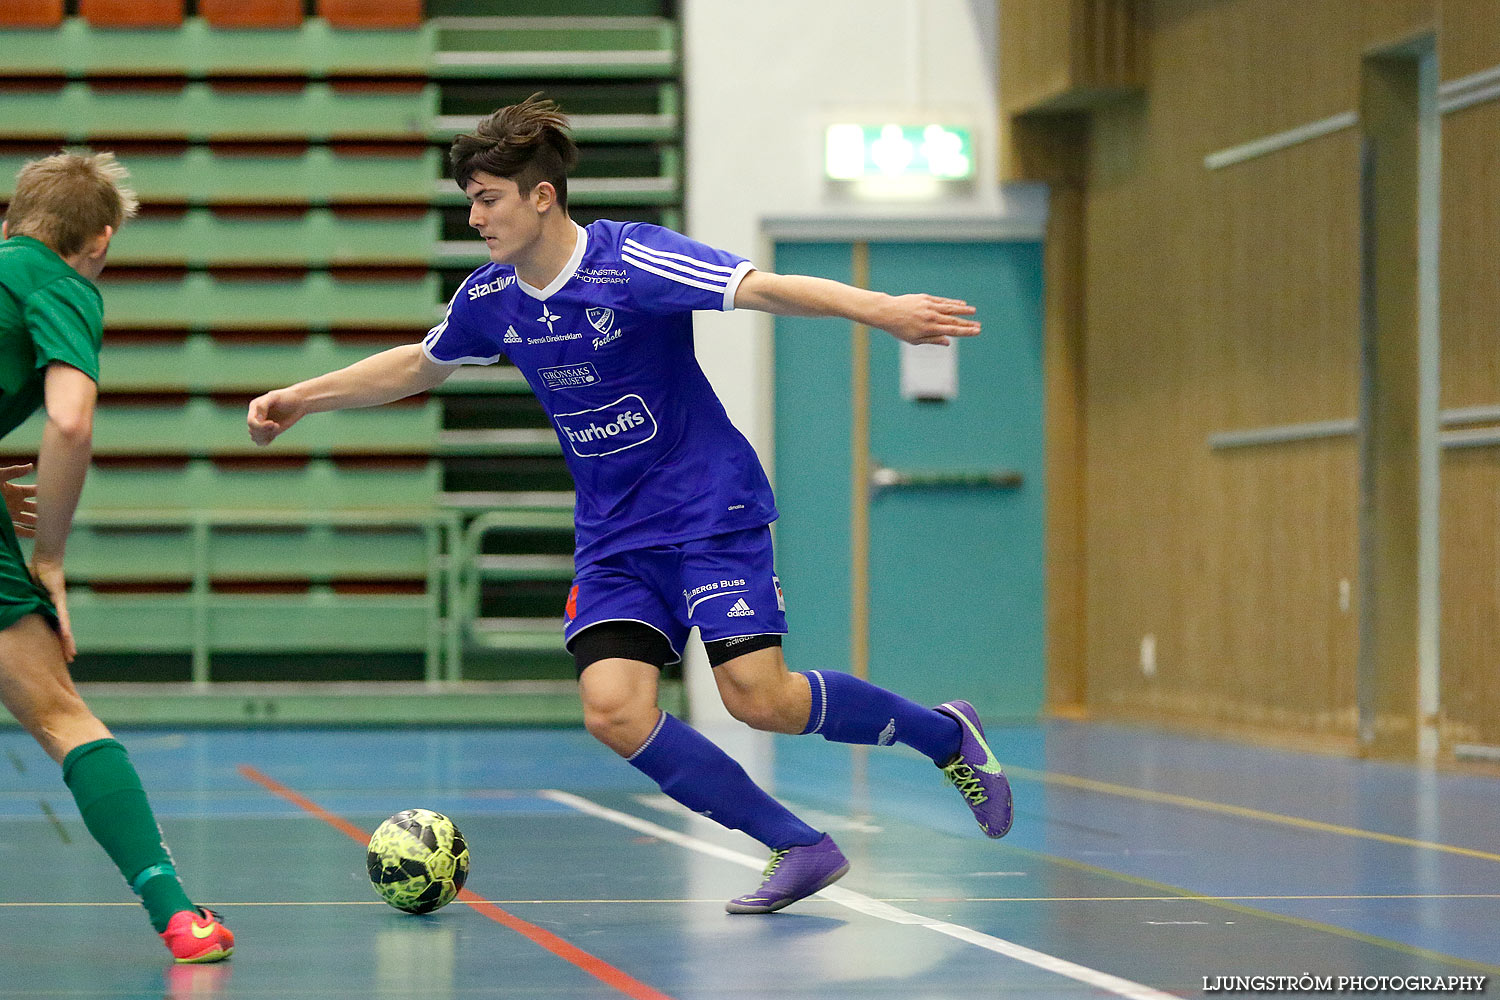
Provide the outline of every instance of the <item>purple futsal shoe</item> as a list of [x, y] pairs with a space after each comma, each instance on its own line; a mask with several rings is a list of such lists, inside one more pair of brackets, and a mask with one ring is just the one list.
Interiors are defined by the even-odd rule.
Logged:
[[991, 838], [1002, 838], [1009, 830], [1013, 822], [1012, 796], [1009, 783], [985, 739], [981, 723], [973, 706], [966, 701], [958, 700], [939, 705], [936, 710], [954, 718], [961, 726], [961, 740], [958, 753], [945, 765], [939, 765], [948, 779], [961, 793], [973, 812], [982, 830]]
[[847, 873], [850, 863], [826, 833], [818, 843], [774, 851], [764, 872], [764, 880], [756, 891], [733, 899], [726, 903], [726, 912], [733, 914], [756, 914], [776, 911], [827, 887]]

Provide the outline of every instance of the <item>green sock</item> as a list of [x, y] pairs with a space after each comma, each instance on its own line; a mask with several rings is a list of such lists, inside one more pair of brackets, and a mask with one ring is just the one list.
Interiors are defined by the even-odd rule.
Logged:
[[73, 749], [63, 761], [63, 778], [75, 798], [88, 831], [112, 859], [142, 901], [158, 934], [165, 930], [173, 914], [195, 908], [180, 886], [168, 851], [137, 774], [123, 746], [113, 738], [89, 742]]

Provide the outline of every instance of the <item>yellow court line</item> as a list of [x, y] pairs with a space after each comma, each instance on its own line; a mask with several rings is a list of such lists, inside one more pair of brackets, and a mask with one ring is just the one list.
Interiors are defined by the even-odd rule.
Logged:
[[1250, 819], [1271, 823], [1402, 846], [1419, 848], [1490, 861], [1500, 862], [1500, 854], [1474, 849], [1382, 833], [1174, 794], [1143, 789], [1064, 774], [1006, 765], [1006, 774], [1067, 787]]

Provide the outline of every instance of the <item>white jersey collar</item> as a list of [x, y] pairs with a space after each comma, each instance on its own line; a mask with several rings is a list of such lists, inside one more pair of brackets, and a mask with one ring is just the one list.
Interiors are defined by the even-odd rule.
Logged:
[[526, 294], [535, 299], [544, 301], [561, 288], [576, 274], [587, 246], [587, 231], [575, 222], [576, 237], [574, 249], [567, 263], [546, 287], [539, 289], [529, 284], [517, 275], [517, 284]]

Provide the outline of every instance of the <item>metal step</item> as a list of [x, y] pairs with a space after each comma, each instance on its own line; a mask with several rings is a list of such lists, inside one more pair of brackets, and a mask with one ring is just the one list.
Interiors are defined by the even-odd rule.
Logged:
[[[679, 116], [672, 113], [618, 113], [614, 114], [578, 114], [569, 116], [573, 138], [579, 142], [644, 142], [669, 141], [677, 138], [680, 126]], [[439, 141], [451, 141], [457, 134], [473, 132], [482, 115], [438, 115], [431, 120], [430, 137]], [[570, 194], [573, 182], [569, 180]]]
[[468, 511], [481, 511], [505, 508], [523, 508], [572, 511], [576, 495], [571, 491], [451, 491], [438, 494], [438, 504], [444, 508]]
[[574, 573], [574, 561], [572, 555], [504, 554], [493, 554], [476, 557], [474, 564], [480, 575], [485, 579], [524, 580], [538, 579], [547, 580], [570, 580]]
[[560, 653], [564, 650], [560, 618], [476, 618], [471, 622], [467, 639], [470, 645], [493, 651], [536, 653]]
[[[527, 724], [580, 724], [582, 717], [575, 683], [570, 681], [522, 680], [514, 681], [287, 683], [94, 683], [78, 685], [98, 717], [112, 725], [266, 726], [327, 724], [352, 725]], [[553, 627], [552, 648], [561, 652], [560, 633]], [[5, 715], [0, 731], [11, 721]]]
[[524, 455], [557, 455], [561, 450], [555, 433], [549, 428], [509, 428], [505, 429], [465, 429], [440, 431], [437, 440], [437, 450], [440, 455], [493, 455], [497, 454]]
[[[657, 175], [640, 177], [588, 177], [570, 178], [568, 182], [570, 205], [599, 205], [668, 204], [674, 202], [680, 194], [680, 181], [678, 177]], [[440, 205], [467, 205], [467, 199], [451, 180], [434, 181], [433, 187], [434, 203]], [[467, 241], [443, 241], [463, 243]], [[479, 250], [484, 251], [481, 243]]]

